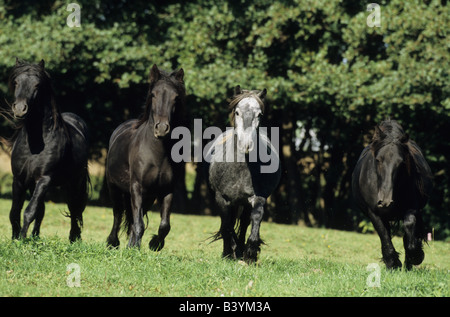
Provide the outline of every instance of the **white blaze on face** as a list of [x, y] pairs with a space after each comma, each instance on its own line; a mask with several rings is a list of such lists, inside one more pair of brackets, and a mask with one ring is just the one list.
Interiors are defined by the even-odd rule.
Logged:
[[258, 128], [260, 121], [260, 117], [262, 113], [261, 108], [258, 102], [255, 98], [248, 97], [241, 100], [235, 109], [235, 129], [237, 136], [237, 146], [239, 150], [243, 153], [247, 153], [253, 150], [254, 144], [256, 140], [256, 129]]

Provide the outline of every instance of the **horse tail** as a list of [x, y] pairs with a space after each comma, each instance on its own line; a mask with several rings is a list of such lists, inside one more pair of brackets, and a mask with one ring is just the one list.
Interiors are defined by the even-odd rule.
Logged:
[[[124, 207], [122, 210], [122, 217], [124, 213], [125, 215], [125, 217], [123, 219], [123, 232], [124, 232], [128, 235], [126, 236], [130, 236], [131, 232], [132, 225], [133, 223], [133, 219], [132, 215], [131, 206], [128, 209], [128, 206], [124, 206]], [[123, 199], [123, 203], [125, 204], [129, 203], [131, 204], [131, 201], [129, 201], [128, 197], [124, 197], [127, 195], [124, 195]]]
[[86, 179], [86, 192], [87, 200], [91, 200], [92, 199], [93, 189], [92, 183], [90, 178], [88, 165], [87, 163], [85, 171]]

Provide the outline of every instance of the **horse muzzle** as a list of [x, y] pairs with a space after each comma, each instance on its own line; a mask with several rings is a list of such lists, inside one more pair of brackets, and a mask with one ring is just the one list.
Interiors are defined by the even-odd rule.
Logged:
[[243, 154], [247, 154], [253, 150], [255, 146], [256, 138], [256, 132], [254, 129], [248, 128], [242, 133], [237, 133], [237, 147], [239, 151]]
[[381, 209], [388, 209], [392, 207], [394, 203], [394, 201], [390, 199], [388, 200], [379, 200], [377, 203], [377, 207]]
[[22, 119], [27, 114], [28, 110], [28, 104], [24, 101], [20, 101], [22, 102], [14, 102], [12, 107], [14, 118], [18, 119]]
[[168, 122], [159, 122], [154, 125], [154, 136], [157, 138], [162, 138], [169, 134], [170, 130], [170, 126]]
[[238, 141], [238, 148], [242, 154], [247, 154], [253, 150], [254, 146], [254, 142], [250, 139], [251, 140]]

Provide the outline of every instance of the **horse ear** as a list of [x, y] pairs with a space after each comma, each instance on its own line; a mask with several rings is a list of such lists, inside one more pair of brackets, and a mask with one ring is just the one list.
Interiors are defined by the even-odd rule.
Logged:
[[45, 68], [45, 63], [44, 59], [41, 59], [41, 60], [38, 65], [43, 68]]
[[267, 93], [267, 89], [265, 87], [258, 95], [258, 97], [262, 100], [264, 99]]
[[176, 71], [175, 78], [175, 79], [181, 82], [183, 82], [184, 76], [184, 72], [183, 68], [179, 68], [181, 69], [177, 72]]
[[15, 66], [17, 66], [23, 64], [23, 61], [21, 60], [17, 57], [16, 58]]
[[160, 76], [160, 72], [156, 64], [154, 64], [150, 71], [149, 77], [150, 83], [153, 83], [159, 80]]
[[237, 95], [242, 94], [242, 91], [240, 85], [237, 85], [234, 90], [234, 94]]

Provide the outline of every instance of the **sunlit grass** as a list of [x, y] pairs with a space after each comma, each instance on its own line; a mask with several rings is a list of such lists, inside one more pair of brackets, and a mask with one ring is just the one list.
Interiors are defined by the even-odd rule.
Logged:
[[[381, 256], [379, 238], [375, 235], [265, 223], [261, 227], [261, 235], [265, 242], [257, 264], [249, 266], [241, 262], [221, 259], [221, 241], [210, 243], [209, 237], [219, 228], [220, 219], [215, 217], [172, 214], [171, 221], [172, 227], [163, 250], [158, 253], [148, 250], [148, 243], [159, 224], [159, 213], [151, 213], [140, 250], [126, 248], [126, 235], [121, 236], [121, 247], [115, 250], [107, 249], [105, 241], [112, 225], [112, 213], [109, 208], [89, 207], [85, 210], [82, 240], [71, 245], [68, 240], [70, 221], [61, 214], [66, 210], [65, 205], [47, 203], [46, 213], [41, 229], [41, 238], [16, 241], [10, 241], [11, 230], [8, 217], [10, 201], [0, 199], [0, 296], [449, 296], [450, 244], [441, 242], [431, 242], [425, 246], [425, 261], [411, 271], [386, 271], [379, 260]], [[380, 267], [380, 287], [368, 287], [366, 281], [371, 271], [366, 270], [368, 263], [378, 263]], [[67, 280], [73, 272], [66, 266], [74, 262], [80, 267], [80, 287], [68, 287]], [[393, 241], [398, 251], [402, 253], [402, 239], [397, 237]]]

